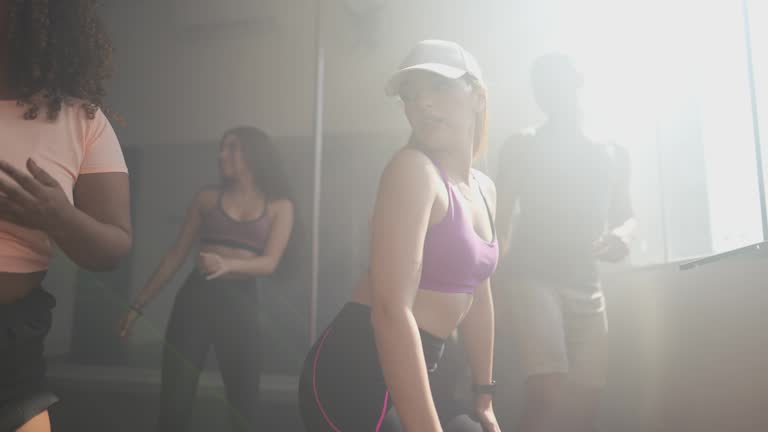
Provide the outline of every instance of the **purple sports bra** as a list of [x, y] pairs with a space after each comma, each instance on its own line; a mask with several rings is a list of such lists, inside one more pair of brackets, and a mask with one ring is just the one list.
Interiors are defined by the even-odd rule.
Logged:
[[271, 218], [267, 215], [266, 204], [262, 214], [256, 219], [241, 221], [232, 218], [223, 210], [220, 193], [216, 206], [205, 211], [202, 215], [200, 231], [200, 242], [210, 244], [216, 244], [248, 250], [262, 254], [269, 236], [271, 227]]
[[440, 166], [435, 164], [447, 189], [448, 195], [448, 207], [445, 217], [437, 223], [429, 227], [424, 243], [420, 289], [450, 293], [463, 293], [472, 294], [479, 285], [493, 274], [498, 263], [499, 251], [495, 228], [490, 209], [481, 188], [478, 188], [485, 204], [492, 227], [493, 237], [490, 242], [483, 239], [476, 232], [468, 215], [469, 211], [462, 200], [458, 198], [456, 187], [449, 182]]

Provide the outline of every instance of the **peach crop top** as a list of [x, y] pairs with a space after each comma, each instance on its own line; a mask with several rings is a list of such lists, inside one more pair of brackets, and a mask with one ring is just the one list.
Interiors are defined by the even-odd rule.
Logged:
[[[43, 106], [38, 119], [26, 120], [22, 117], [27, 107], [19, 106], [12, 100], [0, 100], [0, 159], [4, 159], [22, 171], [27, 172], [26, 161], [31, 158], [58, 181], [71, 202], [73, 198], [73, 188], [80, 174], [115, 172], [128, 172], [123, 155], [114, 131], [108, 120], [100, 110], [96, 112], [94, 119], [90, 120], [81, 106], [81, 102], [64, 103], [56, 121], [48, 120]], [[47, 270], [52, 254], [51, 241], [44, 232], [28, 229], [0, 219], [0, 272], [25, 273]], [[4, 173], [0, 173], [4, 180], [9, 179]]]

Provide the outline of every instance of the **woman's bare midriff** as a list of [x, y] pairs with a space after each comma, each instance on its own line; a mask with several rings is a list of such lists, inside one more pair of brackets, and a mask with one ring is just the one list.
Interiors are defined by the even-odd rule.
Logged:
[[[419, 328], [435, 336], [445, 339], [449, 337], [459, 325], [471, 306], [473, 298], [470, 294], [452, 293], [444, 293], [435, 291], [419, 290], [416, 295], [412, 309], [413, 314]], [[371, 290], [368, 276], [366, 272], [360, 279], [353, 294], [353, 301], [371, 306]]]
[[33, 273], [14, 273], [0, 272], [0, 304], [9, 304], [14, 303], [23, 298], [36, 289], [40, 287], [45, 276], [46, 272], [42, 271]]

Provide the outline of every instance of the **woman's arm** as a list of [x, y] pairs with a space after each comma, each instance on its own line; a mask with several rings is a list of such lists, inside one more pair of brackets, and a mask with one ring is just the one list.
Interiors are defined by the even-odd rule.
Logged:
[[[486, 279], [476, 290], [471, 308], [462, 322], [459, 331], [469, 358], [474, 384], [485, 385], [492, 383], [492, 367], [494, 332], [494, 310], [491, 289], [490, 279]], [[476, 176], [486, 198], [491, 217], [495, 219], [496, 209], [496, 191], [494, 183], [486, 176], [482, 174]]]
[[481, 385], [491, 384], [493, 380], [494, 321], [494, 311], [490, 281], [486, 280], [476, 291], [472, 306], [463, 321], [459, 329], [461, 339], [467, 353], [474, 384]]
[[[490, 281], [486, 280], [475, 292], [475, 297], [472, 307], [459, 328], [460, 336], [468, 356], [472, 378], [473, 385], [488, 385], [493, 383], [494, 321], [494, 307], [492, 297]], [[483, 426], [483, 430], [487, 432], [499, 432], [499, 427], [493, 410], [492, 393], [475, 393], [474, 408], [478, 419]]]
[[80, 175], [73, 189], [74, 205], [70, 203], [59, 183], [30, 158], [26, 164], [27, 172], [18, 169], [6, 162], [0, 162], [0, 170], [9, 176], [12, 181], [0, 180], [0, 215], [6, 220], [28, 228], [44, 231], [70, 259], [83, 268], [93, 271], [107, 271], [115, 268], [121, 258], [128, 254], [132, 245], [132, 231], [130, 217], [130, 200], [128, 176], [124, 173], [117, 172], [86, 174]]
[[200, 212], [211, 202], [215, 201], [216, 190], [203, 190], [196, 195], [186, 214], [185, 220], [173, 245], [163, 258], [134, 301], [134, 306], [139, 309], [150, 302], [155, 296], [168, 282], [178, 270], [186, 258], [198, 237], [202, 217]]
[[242, 278], [272, 274], [279, 265], [291, 236], [294, 220], [294, 211], [292, 202], [287, 200], [273, 202], [274, 215], [268, 242], [263, 255], [248, 259], [226, 258], [211, 253], [201, 253], [200, 266], [210, 279], [225, 275]]
[[95, 173], [80, 175], [73, 188], [73, 198], [76, 209], [63, 213], [62, 219], [55, 228], [49, 230], [50, 237], [66, 255], [79, 265], [89, 270], [100, 271], [113, 270], [118, 264], [120, 259], [129, 253], [132, 246], [132, 229], [130, 217], [130, 196], [128, 175], [124, 173]]
[[432, 397], [418, 327], [412, 312], [412, 305], [417, 291], [421, 268], [424, 240], [429, 224], [431, 210], [435, 201], [436, 180], [429, 174], [430, 162], [422, 153], [407, 149], [397, 154], [388, 165], [381, 178], [373, 216], [370, 267], [370, 279], [372, 287], [372, 320], [378, 352], [385, 380], [405, 430], [425, 432], [442, 431]]
[[[494, 307], [490, 279], [486, 279], [476, 290], [471, 308], [463, 320], [459, 329], [460, 337], [467, 353], [472, 376], [472, 382], [476, 385], [489, 385], [493, 383], [494, 330], [495, 326]], [[486, 432], [494, 432], [498, 430], [498, 425], [492, 407], [492, 394], [477, 394], [475, 400], [475, 410]], [[496, 207], [496, 192], [494, 184], [490, 179], [484, 176], [477, 176], [482, 181], [480, 186], [485, 192], [491, 215], [495, 219]]]

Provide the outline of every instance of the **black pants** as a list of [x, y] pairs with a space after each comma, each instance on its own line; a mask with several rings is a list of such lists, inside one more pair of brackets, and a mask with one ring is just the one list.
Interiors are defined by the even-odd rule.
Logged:
[[[370, 321], [370, 307], [355, 303], [348, 303], [321, 336], [307, 355], [299, 384], [299, 405], [303, 422], [307, 432], [398, 432], [402, 430], [396, 415], [389, 412], [392, 405], [384, 380], [376, 349], [373, 331]], [[425, 358], [431, 381], [444, 347], [444, 341], [422, 330], [421, 337]], [[464, 415], [453, 418], [440, 419], [447, 431], [482, 431], [481, 426]]]
[[224, 383], [234, 429], [238, 431], [258, 431], [259, 405], [259, 392], [261, 365], [258, 318], [258, 280], [219, 280], [207, 281], [194, 271], [177, 294], [168, 326], [162, 364], [162, 389], [159, 424], [157, 430], [164, 432], [184, 432], [193, 407], [199, 378], [210, 346], [214, 348]]
[[56, 305], [53, 296], [39, 288], [14, 304], [0, 304], [0, 432], [14, 431], [58, 400], [54, 394], [48, 389], [45, 381], [44, 340], [50, 328], [52, 320], [51, 310]]

